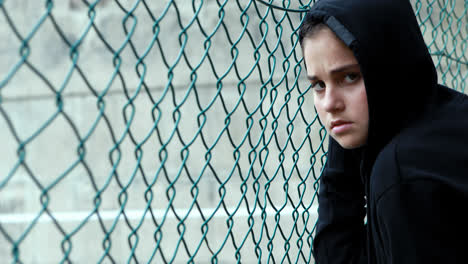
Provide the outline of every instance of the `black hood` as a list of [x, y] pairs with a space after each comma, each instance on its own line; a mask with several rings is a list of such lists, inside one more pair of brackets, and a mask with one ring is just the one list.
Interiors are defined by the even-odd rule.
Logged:
[[410, 2], [406, 0], [322, 0], [313, 5], [307, 16], [315, 21], [327, 24], [352, 50], [360, 65], [366, 88], [369, 108], [369, 135], [366, 149], [368, 165], [372, 166], [375, 158], [380, 151], [395, 135], [425, 112], [430, 110], [436, 98], [438, 89], [436, 71], [430, 55], [426, 46]]

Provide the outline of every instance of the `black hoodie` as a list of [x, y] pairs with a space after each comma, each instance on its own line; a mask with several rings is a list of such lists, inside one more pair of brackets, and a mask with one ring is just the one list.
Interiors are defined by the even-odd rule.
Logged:
[[[426, 263], [468, 263], [468, 103], [467, 96], [437, 84], [437, 73], [424, 41], [409, 0], [322, 0], [314, 4], [307, 18], [326, 23], [353, 52], [359, 62], [366, 89], [369, 109], [369, 136], [366, 146], [357, 150], [344, 150], [330, 137], [327, 164], [320, 180], [319, 201], [319, 216], [313, 247], [316, 262], [320, 264], [335, 263]], [[367, 223], [363, 220], [367, 214]]]

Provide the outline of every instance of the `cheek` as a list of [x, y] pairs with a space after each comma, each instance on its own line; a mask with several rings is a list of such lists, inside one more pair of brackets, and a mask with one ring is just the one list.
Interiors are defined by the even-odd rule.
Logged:
[[359, 109], [360, 117], [366, 122], [364, 123], [368, 123], [369, 119], [368, 106], [367, 95], [364, 87], [363, 87], [360, 93], [358, 98], [358, 102], [355, 103], [360, 106]]
[[326, 122], [325, 118], [326, 116], [325, 112], [319, 99], [316, 99], [315, 95], [314, 97], [314, 105], [318, 115], [319, 115], [319, 117], [322, 122], [322, 123]]

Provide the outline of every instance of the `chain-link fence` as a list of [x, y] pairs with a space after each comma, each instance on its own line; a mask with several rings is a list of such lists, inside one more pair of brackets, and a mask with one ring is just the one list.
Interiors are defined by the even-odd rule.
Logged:
[[[313, 263], [311, 247], [317, 214], [316, 192], [321, 169], [326, 159], [326, 133], [315, 113], [304, 72], [297, 33], [304, 11], [314, 1], [204, 0], [183, 1], [169, 0], [148, 1], [140, 0], [64, 0], [60, 1], [0, 0], [0, 181], [0, 263]], [[467, 1], [419, 0], [412, 1], [442, 82], [464, 92], [467, 75]]]

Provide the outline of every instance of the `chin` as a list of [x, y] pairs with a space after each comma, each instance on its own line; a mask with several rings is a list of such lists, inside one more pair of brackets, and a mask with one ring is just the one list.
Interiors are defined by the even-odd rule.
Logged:
[[365, 145], [366, 141], [361, 139], [353, 139], [345, 138], [347, 139], [339, 138], [335, 138], [334, 136], [334, 138], [339, 144], [342, 148], [347, 149], [355, 149], [361, 147]]

